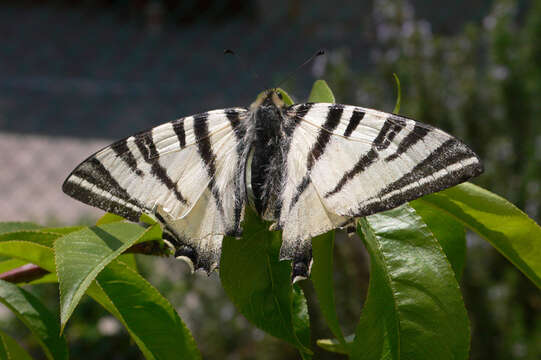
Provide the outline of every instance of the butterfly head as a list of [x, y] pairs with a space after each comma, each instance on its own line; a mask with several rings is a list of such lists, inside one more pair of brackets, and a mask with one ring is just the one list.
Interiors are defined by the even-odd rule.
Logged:
[[270, 89], [261, 93], [251, 105], [250, 108], [253, 111], [257, 110], [259, 107], [276, 108], [281, 109], [286, 106], [282, 92], [278, 89]]

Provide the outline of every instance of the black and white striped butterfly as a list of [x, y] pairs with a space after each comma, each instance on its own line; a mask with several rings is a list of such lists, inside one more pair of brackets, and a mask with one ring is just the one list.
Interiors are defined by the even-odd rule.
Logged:
[[307, 103], [285, 106], [282, 91], [273, 89], [263, 93], [249, 108], [232, 108], [212, 111], [175, 120], [119, 141], [97, 152], [78, 166], [64, 182], [63, 191], [78, 200], [135, 221], [144, 213], [154, 215], [164, 226], [164, 236], [176, 249], [176, 256], [187, 261], [193, 269], [202, 268], [209, 272], [218, 267], [223, 235], [240, 236], [245, 207], [252, 206], [262, 218], [275, 222], [273, 228], [283, 230], [283, 241], [280, 255], [281, 259], [293, 259], [293, 279], [308, 277], [312, 237], [351, 223], [352, 219], [392, 208], [419, 197], [455, 185], [481, 173], [483, 168], [477, 155], [462, 142], [443, 131], [401, 116], [365, 108], [329, 103]]

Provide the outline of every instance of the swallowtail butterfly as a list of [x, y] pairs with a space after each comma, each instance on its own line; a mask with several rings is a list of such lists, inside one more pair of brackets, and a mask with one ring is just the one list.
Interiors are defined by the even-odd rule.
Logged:
[[219, 264], [223, 235], [240, 237], [242, 232], [241, 224], [246, 206], [251, 206], [264, 219], [274, 222], [271, 228], [283, 230], [283, 241], [280, 253], [281, 259], [293, 259], [293, 280], [308, 276], [311, 259], [311, 238], [335, 228], [345, 227], [357, 218], [396, 207], [406, 202], [460, 183], [480, 174], [483, 170], [478, 156], [461, 141], [441, 130], [398, 115], [360, 107], [327, 103], [305, 103], [286, 106], [281, 90], [271, 89], [261, 94], [249, 108], [232, 108], [210, 111], [169, 122], [121, 140], [99, 151], [77, 166], [63, 184], [63, 191], [78, 200], [137, 222], [142, 213], [152, 214], [164, 227], [164, 237], [175, 249], [175, 257], [185, 259], [193, 269], [214, 270]]

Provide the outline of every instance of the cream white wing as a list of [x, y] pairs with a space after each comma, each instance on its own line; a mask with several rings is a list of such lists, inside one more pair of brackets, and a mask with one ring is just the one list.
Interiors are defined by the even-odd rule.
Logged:
[[63, 189], [67, 194], [83, 202], [137, 221], [142, 213], [154, 214], [162, 223], [178, 250], [178, 255], [192, 261], [195, 268], [202, 267], [209, 271], [216, 266], [219, 260], [222, 239], [224, 234], [239, 235], [244, 204], [245, 190], [243, 173], [246, 130], [248, 111], [240, 108], [211, 111], [166, 123], [117, 142], [97, 152], [78, 166], [64, 182]]
[[477, 155], [458, 139], [438, 129], [401, 116], [365, 108], [336, 104], [317, 103], [294, 105], [287, 109], [286, 114], [290, 143], [287, 152], [286, 174], [281, 195], [281, 210], [278, 224], [283, 230], [284, 243], [281, 254], [285, 258], [297, 258], [304, 255], [310, 247], [310, 238], [346, 223], [350, 219], [393, 208], [413, 199], [453, 186], [481, 173], [483, 168]]

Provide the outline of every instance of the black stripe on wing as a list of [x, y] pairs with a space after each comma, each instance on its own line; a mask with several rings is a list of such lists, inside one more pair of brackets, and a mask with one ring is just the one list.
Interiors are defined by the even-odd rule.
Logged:
[[[462, 144], [455, 139], [449, 139], [432, 152], [424, 160], [419, 163], [409, 172], [399, 179], [382, 189], [378, 195], [381, 197], [392, 192], [400, 189], [412, 184], [452, 165], [475, 156], [475, 154], [468, 149]], [[430, 182], [425, 185], [434, 188], [439, 188], [446, 187], [446, 182], [440, 183], [437, 178], [435, 182]], [[420, 193], [424, 192], [423, 185], [419, 189]]]
[[304, 192], [310, 183], [310, 172], [317, 161], [323, 154], [327, 145], [330, 141], [334, 131], [340, 123], [341, 118], [344, 110], [344, 106], [339, 104], [330, 106], [328, 111], [325, 122], [319, 130], [318, 136], [307, 157], [307, 171], [301, 182], [297, 187], [296, 192], [290, 204], [290, 211], [298, 201], [303, 192]]
[[235, 183], [235, 195], [234, 222], [233, 229], [229, 230], [227, 235], [232, 236], [242, 236], [242, 230], [240, 224], [245, 197], [245, 174], [246, 160], [243, 159], [246, 151], [246, 129], [240, 120], [240, 112], [236, 110], [230, 109], [226, 111], [226, 115], [234, 131], [237, 141], [236, 151], [240, 163], [239, 163], [234, 181]]
[[330, 107], [326, 117], [326, 121], [322, 126], [319, 131], [317, 139], [313, 146], [307, 159], [307, 171], [310, 171], [315, 163], [321, 156], [324, 152], [327, 145], [330, 141], [334, 131], [339, 124], [344, 110], [344, 106], [338, 104]]
[[[285, 112], [290, 116], [286, 116], [282, 125], [283, 131], [286, 137], [285, 141], [282, 142], [282, 152], [284, 155], [284, 161], [288, 158], [291, 147], [292, 136], [295, 130], [302, 120], [314, 105], [314, 103], [302, 103], [304, 104], [294, 105], [288, 108]], [[283, 191], [286, 186], [282, 186], [282, 191], [279, 195], [276, 202], [274, 212], [274, 218], [279, 220], [281, 215], [283, 204]], [[282, 183], [283, 185], [288, 178], [288, 171], [287, 166], [284, 166], [284, 170], [282, 176]], [[277, 230], [282, 226], [278, 223]]]
[[[96, 157], [92, 157], [78, 166], [65, 181], [62, 187], [64, 192], [78, 200], [106, 211], [112, 212], [134, 221], [138, 221], [141, 211], [133, 209], [129, 206], [123, 205], [119, 200], [125, 201], [127, 203], [138, 209], [143, 209], [143, 205], [139, 203], [136, 199], [131, 198], [127, 192]], [[111, 195], [110, 198], [98, 193], [94, 188]], [[81, 179], [91, 185], [90, 187], [82, 185]]]
[[415, 124], [414, 129], [407, 135], [401, 141], [398, 145], [396, 152], [392, 154], [384, 159], [388, 162], [394, 160], [406, 152], [425, 137], [430, 131], [430, 129], [424, 126], [420, 126], [419, 124]]
[[355, 108], [350, 119], [347, 127], [343, 135], [343, 136], [348, 137], [354, 132], [364, 117], [365, 113], [360, 110], [356, 109]]
[[194, 116], [194, 133], [198, 148], [198, 151], [205, 165], [209, 179], [208, 189], [210, 190], [215, 200], [216, 205], [219, 212], [223, 217], [224, 213], [220, 192], [217, 187], [215, 178], [216, 174], [216, 156], [213, 151], [209, 136], [208, 125], [208, 113], [205, 113]]
[[384, 150], [389, 147], [392, 142], [396, 136], [406, 125], [405, 120], [401, 119], [397, 117], [393, 119], [390, 117], [385, 120], [383, 125], [377, 136], [374, 140], [372, 144], [378, 151]]
[[[435, 150], [424, 160], [415, 166], [411, 171], [387, 186], [379, 192], [377, 196], [362, 203], [359, 206], [350, 216], [366, 216], [381, 211], [387, 210], [398, 206], [402, 204], [428, 194], [446, 189], [452, 186], [459, 184], [479, 175], [483, 172], [483, 167], [476, 154], [465, 145], [455, 138], [451, 138], [441, 145]], [[449, 168], [456, 163], [462, 165], [455, 169]], [[417, 182], [431, 177], [430, 181], [425, 181], [421, 184]], [[469, 161], [469, 164], [463, 166], [460, 161]], [[445, 171], [444, 175], [437, 175], [441, 171]]]
[[186, 205], [188, 205], [187, 201], [180, 192], [177, 187], [176, 184], [169, 176], [166, 169], [159, 164], [159, 155], [153, 140], [152, 134], [152, 130], [143, 132], [135, 136], [135, 143], [142, 155], [145, 161], [151, 165], [151, 174], [170, 190], [174, 192], [176, 199]]
[[378, 159], [378, 153], [373, 149], [371, 149], [357, 161], [357, 162], [350, 170], [345, 173], [334, 188], [323, 196], [327, 198], [337, 193], [351, 180], [358, 174], [364, 171], [364, 170]]
[[130, 169], [133, 172], [137, 175], [141, 177], [143, 176], [143, 171], [137, 167], [137, 161], [134, 155], [129, 148], [127, 142], [129, 138], [125, 138], [111, 145], [110, 147], [119, 158], [123, 160]]
[[105, 211], [113, 213], [132, 221], [137, 222], [142, 212], [126, 206], [102, 195], [99, 195], [84, 187], [80, 184], [68, 180], [63, 184], [62, 188], [65, 193], [82, 202], [99, 208]]
[[[356, 164], [342, 176], [333, 189], [324, 195], [325, 199], [337, 193], [350, 181], [358, 174], [362, 172], [376, 161], [379, 157], [378, 152], [387, 149], [391, 144], [399, 132], [406, 128], [406, 120], [398, 116], [390, 115], [385, 120], [381, 128], [372, 143], [372, 148], [358, 160]], [[416, 142], [410, 141], [412, 143], [407, 146], [412, 146]]]
[[173, 129], [176, 135], [179, 142], [179, 145], [181, 149], [185, 147], [186, 145], [186, 137], [184, 125], [184, 118], [182, 118], [172, 122]]

